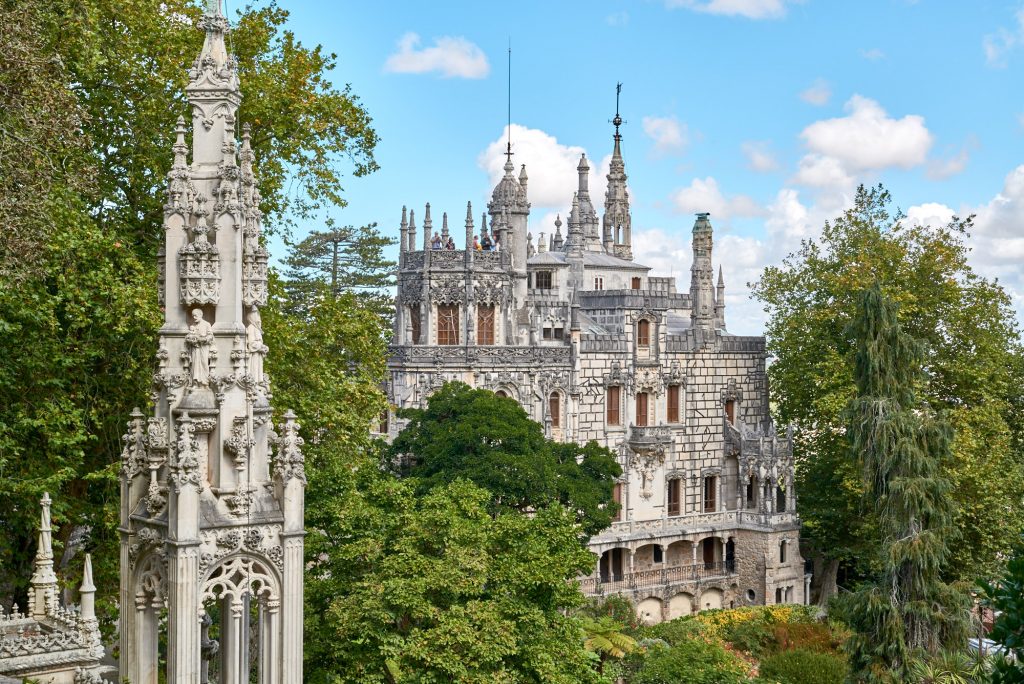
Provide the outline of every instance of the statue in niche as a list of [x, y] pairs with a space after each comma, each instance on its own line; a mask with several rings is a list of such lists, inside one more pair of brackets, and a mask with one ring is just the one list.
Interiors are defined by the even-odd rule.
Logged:
[[253, 306], [250, 311], [248, 319], [249, 323], [246, 329], [247, 349], [249, 355], [248, 372], [253, 382], [258, 384], [263, 382], [264, 378], [263, 368], [265, 355], [270, 350], [263, 343], [261, 316], [257, 307]]
[[211, 324], [204, 319], [202, 310], [197, 308], [192, 310], [193, 323], [190, 327], [185, 339], [189, 351], [190, 365], [190, 387], [208, 387], [210, 380], [210, 349], [214, 339]]

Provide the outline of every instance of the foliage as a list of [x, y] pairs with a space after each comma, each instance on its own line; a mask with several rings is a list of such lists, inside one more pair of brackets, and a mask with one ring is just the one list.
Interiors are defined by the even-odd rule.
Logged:
[[842, 410], [854, 395], [853, 340], [846, 328], [857, 310], [856, 294], [878, 279], [885, 294], [899, 304], [906, 333], [924, 342], [929, 379], [916, 390], [933, 408], [947, 410], [956, 435], [942, 471], [952, 484], [950, 496], [957, 504], [953, 522], [958, 542], [944, 569], [949, 578], [969, 578], [994, 572], [1009, 547], [1004, 531], [1024, 527], [1024, 463], [1019, 456], [1024, 421], [1020, 420], [1022, 364], [1018, 330], [1008, 296], [1001, 286], [978, 276], [969, 265], [967, 241], [971, 219], [955, 219], [946, 226], [920, 227], [890, 213], [891, 196], [882, 188], [858, 189], [853, 208], [825, 226], [819, 239], [807, 240], [779, 266], [767, 268], [752, 290], [770, 316], [767, 328], [768, 350], [776, 357], [768, 370], [777, 420], [796, 426], [797, 487], [803, 524], [802, 541], [817, 559], [816, 576], [833, 583], [839, 560], [847, 573], [869, 575], [878, 569], [861, 560], [873, 557], [876, 518], [865, 508], [860, 474], [846, 444]]
[[323, 231], [313, 231], [292, 247], [289, 255], [284, 261], [292, 295], [307, 298], [311, 289], [316, 290], [320, 284], [326, 284], [329, 291], [336, 296], [343, 292], [356, 292], [366, 304], [374, 308], [387, 321], [393, 316], [393, 299], [386, 290], [395, 284], [393, 273], [396, 263], [383, 257], [383, 249], [395, 243], [394, 239], [382, 236], [374, 224], [356, 228], [349, 226]]
[[622, 625], [631, 632], [635, 632], [640, 627], [641, 623], [636, 611], [635, 607], [630, 599], [621, 595], [611, 595], [603, 598], [592, 598], [579, 607], [576, 612], [577, 616], [599, 619], [606, 617], [611, 618]]
[[725, 638], [741, 625], [748, 622], [755, 622], [767, 625], [814, 622], [817, 618], [817, 608], [792, 604], [777, 604], [769, 606], [751, 606], [739, 608], [703, 611], [689, 618], [703, 625], [705, 633], [716, 638]]
[[584, 647], [588, 651], [597, 655], [599, 659], [598, 673], [604, 673], [606, 661], [610, 659], [622, 659], [637, 648], [637, 643], [634, 638], [623, 632], [624, 624], [608, 616], [597, 618], [584, 617], [580, 618], [580, 625], [585, 635]]
[[323, 635], [305, 647], [312, 682], [549, 682], [566, 684], [597, 681], [577, 620], [562, 614], [584, 600], [570, 579], [590, 568], [591, 555], [576, 542], [578, 528], [573, 515], [559, 505], [549, 506], [530, 516], [514, 512], [494, 518], [486, 512], [491, 494], [463, 480], [439, 486], [420, 496], [413, 481], [391, 477], [368, 462], [354, 466], [354, 476], [335, 497], [325, 502], [324, 527], [309, 538], [316, 562], [310, 573], [307, 616], [311, 633]]
[[591, 535], [609, 526], [616, 508], [612, 498], [614, 479], [622, 472], [612, 452], [593, 441], [584, 446], [556, 443], [545, 438], [540, 424], [532, 420], [516, 401], [483, 389], [472, 389], [462, 383], [447, 383], [429, 398], [427, 408], [405, 410], [399, 415], [409, 419], [408, 425], [395, 439], [389, 452], [389, 462], [404, 464], [403, 473], [419, 478], [424, 491], [436, 485], [464, 478], [491, 492], [493, 510], [536, 510], [560, 502], [578, 514], [585, 534]]
[[978, 661], [962, 651], [943, 651], [930, 658], [915, 661], [910, 668], [909, 680], [915, 684], [988, 684], [990, 671], [987, 660]]
[[[60, 575], [74, 585], [81, 560], [65, 542], [87, 530], [86, 547], [93, 552], [99, 608], [109, 626], [115, 597], [103, 589], [117, 586], [117, 464], [124, 423], [133, 407], [147, 404], [160, 314], [156, 299], [156, 248], [162, 237], [164, 178], [171, 165], [174, 118], [189, 111], [184, 99], [185, 69], [198, 55], [204, 35], [193, 26], [201, 9], [189, 0], [128, 4], [109, 0], [0, 1], [0, 219], [5, 227], [0, 236], [0, 526], [0, 601], [23, 604], [42, 491], [51, 492]], [[341, 169], [352, 168], [357, 175], [375, 169], [372, 154], [376, 138], [368, 117], [349, 90], [337, 90], [327, 81], [335, 58], [300, 45], [286, 28], [287, 13], [273, 5], [239, 12], [229, 44], [238, 57], [245, 97], [238, 122], [252, 124], [258, 186], [269, 223], [281, 225], [286, 212], [299, 216], [342, 203]], [[288, 370], [310, 368], [308, 348], [298, 364], [273, 370], [280, 399], [287, 399]], [[356, 425], [365, 411], [357, 395], [345, 424]], [[286, 338], [279, 329], [266, 337], [272, 350]], [[319, 411], [311, 400], [307, 421], [316, 426]], [[307, 376], [314, 386], [332, 375]], [[378, 392], [372, 403], [384, 406]]]
[[997, 662], [993, 679], [996, 684], [1024, 684], [1024, 537], [1009, 563], [1005, 575], [997, 582], [985, 585], [984, 589], [990, 605], [998, 614], [990, 636], [1006, 650], [1007, 655], [1013, 655], [1013, 660], [1007, 659]]
[[769, 656], [760, 662], [759, 676], [762, 680], [776, 682], [780, 684], [843, 684], [846, 680], [849, 668], [844, 658], [839, 655], [802, 649], [794, 649], [779, 652]]
[[880, 563], [882, 570], [877, 584], [867, 584], [847, 601], [844, 613], [854, 633], [847, 646], [855, 681], [872, 682], [905, 681], [912, 661], [922, 654], [935, 654], [945, 647], [963, 647], [969, 635], [969, 597], [941, 581], [940, 571], [948, 553], [946, 541], [953, 514], [949, 481], [942, 475], [941, 462], [949, 457], [951, 427], [918, 400], [917, 391], [924, 383], [922, 345], [904, 332], [897, 317], [896, 305], [876, 285], [862, 294], [860, 311], [850, 327], [856, 343], [855, 373], [857, 393], [848, 408], [850, 445], [860, 464], [867, 499], [873, 504], [881, 537]]
[[662, 646], [654, 646], [644, 656], [642, 661], [628, 681], [632, 684], [737, 684], [748, 681], [748, 667], [744, 662], [724, 649], [719, 643], [696, 640], [684, 640], [670, 647]]

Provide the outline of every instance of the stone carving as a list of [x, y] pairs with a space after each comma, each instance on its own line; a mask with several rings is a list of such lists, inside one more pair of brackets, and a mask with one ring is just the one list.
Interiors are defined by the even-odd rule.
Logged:
[[175, 451], [175, 461], [171, 468], [172, 472], [171, 476], [176, 492], [180, 492], [183, 487], [188, 486], [198, 487], [200, 483], [199, 470], [199, 445], [196, 435], [196, 426], [191, 420], [187, 412], [180, 417], [178, 424], [178, 432]]
[[259, 311], [254, 305], [249, 312], [249, 324], [246, 329], [246, 349], [249, 356], [248, 373], [252, 382], [259, 386], [264, 382], [264, 358], [269, 349], [263, 342], [262, 325]]
[[202, 310], [197, 308], [191, 311], [193, 322], [185, 339], [188, 350], [190, 381], [190, 387], [209, 387], [210, 381], [210, 367], [211, 347], [214, 341], [211, 324], [204, 319]]
[[139, 409], [135, 408], [131, 415], [132, 420], [128, 422], [128, 433], [122, 436], [125, 446], [122, 452], [122, 462], [121, 471], [122, 477], [130, 479], [142, 472], [146, 465], [148, 458], [147, 438], [144, 428], [143, 415]]
[[285, 421], [281, 427], [280, 435], [277, 440], [278, 449], [274, 464], [274, 472], [276, 477], [286, 483], [293, 478], [297, 478], [305, 483], [304, 457], [301, 450], [304, 441], [298, 434], [300, 427], [295, 421], [295, 414], [288, 410], [284, 416]]
[[189, 306], [215, 304], [219, 300], [220, 284], [220, 260], [218, 248], [208, 240], [207, 234], [210, 230], [206, 220], [206, 211], [202, 208], [205, 198], [201, 195], [196, 198], [198, 219], [193, 231], [195, 238], [192, 242], [182, 246], [179, 252], [179, 291], [182, 304]]
[[466, 298], [466, 285], [463, 280], [446, 279], [432, 282], [429, 293], [430, 300], [436, 304], [460, 304], [464, 302]]

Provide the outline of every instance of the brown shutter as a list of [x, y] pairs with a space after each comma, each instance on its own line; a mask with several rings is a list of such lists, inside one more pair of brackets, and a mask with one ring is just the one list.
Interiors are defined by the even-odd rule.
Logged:
[[607, 425], [620, 425], [620, 387], [616, 386], [612, 386], [607, 388], [606, 399]]
[[636, 395], [636, 426], [648, 426], [648, 394], [644, 392], [641, 392]]
[[668, 395], [667, 422], [672, 423], [678, 423], [680, 412], [680, 385], [670, 385], [668, 388]]

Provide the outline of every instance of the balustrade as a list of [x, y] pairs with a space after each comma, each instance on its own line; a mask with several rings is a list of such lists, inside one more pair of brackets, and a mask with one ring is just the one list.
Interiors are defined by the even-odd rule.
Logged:
[[599, 577], [590, 576], [579, 579], [582, 592], [589, 595], [620, 591], [628, 589], [642, 589], [669, 586], [675, 584], [701, 581], [735, 574], [735, 559], [731, 560], [683, 566], [674, 566], [622, 573], [610, 573], [608, 580], [603, 580]]

